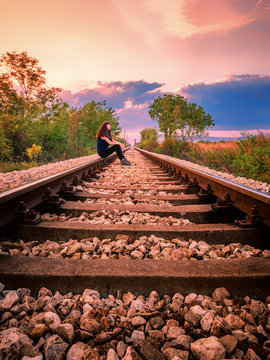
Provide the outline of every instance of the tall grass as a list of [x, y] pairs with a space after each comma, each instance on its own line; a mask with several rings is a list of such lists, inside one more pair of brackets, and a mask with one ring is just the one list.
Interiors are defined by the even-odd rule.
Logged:
[[243, 139], [235, 141], [224, 142], [224, 141], [214, 143], [210, 142], [182, 143], [175, 139], [165, 139], [163, 143], [160, 145], [159, 152], [168, 155], [189, 160], [216, 170], [231, 173], [236, 176], [242, 176], [251, 179], [258, 180], [263, 182], [270, 183], [270, 136], [259, 132], [256, 136], [245, 134]]

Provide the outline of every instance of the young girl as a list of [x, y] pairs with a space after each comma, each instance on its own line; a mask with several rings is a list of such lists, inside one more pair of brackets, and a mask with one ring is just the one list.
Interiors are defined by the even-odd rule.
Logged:
[[112, 139], [111, 132], [111, 126], [110, 122], [104, 122], [100, 127], [98, 131], [96, 136], [97, 138], [97, 152], [100, 157], [104, 158], [108, 156], [114, 152], [116, 152], [118, 157], [120, 160], [121, 165], [131, 165], [131, 163], [125, 158], [123, 154], [122, 149], [124, 149], [124, 145]]

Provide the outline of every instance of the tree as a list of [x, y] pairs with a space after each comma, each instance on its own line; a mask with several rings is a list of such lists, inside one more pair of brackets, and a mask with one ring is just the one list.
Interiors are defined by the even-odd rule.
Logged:
[[152, 151], [158, 148], [159, 145], [158, 140], [157, 130], [153, 128], [146, 128], [140, 132], [141, 138], [140, 147], [146, 150]]
[[91, 102], [87, 104], [81, 109], [80, 114], [80, 119], [83, 132], [89, 139], [96, 139], [96, 134], [100, 126], [103, 122], [108, 121], [111, 123], [111, 130], [114, 136], [118, 136], [121, 130], [119, 126], [119, 117], [115, 114], [115, 110], [110, 107], [106, 107], [106, 101], [96, 103], [95, 101], [91, 101]]
[[[12, 149], [9, 143], [9, 141], [5, 134], [3, 130], [0, 125], [0, 160], [3, 161], [7, 160], [11, 160], [12, 156]], [[1, 122], [1, 118], [0, 120]]]
[[214, 125], [214, 123], [210, 115], [205, 113], [202, 107], [197, 105], [194, 103], [188, 103], [184, 97], [179, 95], [165, 95], [162, 97], [157, 97], [149, 108], [149, 114], [152, 119], [158, 121], [160, 131], [164, 133], [165, 138], [175, 136], [180, 136], [183, 141], [194, 141], [195, 139], [199, 139], [203, 137], [205, 129]]
[[50, 161], [54, 159], [64, 159], [76, 155], [72, 146], [72, 130], [71, 113], [72, 111], [66, 103], [60, 102], [50, 108], [49, 113], [41, 117], [36, 121], [34, 121], [28, 131], [28, 135], [32, 145], [34, 143], [40, 145], [42, 148], [42, 152], [39, 158], [43, 161]]
[[62, 89], [54, 87], [50, 88], [46, 87], [45, 71], [38, 64], [38, 60], [29, 56], [25, 51], [20, 53], [8, 52], [1, 56], [0, 61], [0, 159], [6, 161], [13, 160], [18, 161], [27, 160], [27, 150], [32, 149], [41, 149], [38, 159], [47, 162], [53, 160], [85, 155], [92, 153], [96, 147], [96, 133], [102, 122], [109, 121], [112, 126], [112, 131], [115, 136], [120, 134], [119, 119], [112, 107], [107, 107], [105, 101], [97, 103], [93, 101], [86, 105], [80, 110], [72, 108], [57, 97]]
[[11, 80], [8, 74], [1, 74], [0, 77], [0, 113], [4, 113], [6, 114], [11, 113], [15, 113], [19, 114], [23, 112], [23, 104], [22, 99], [18, 96], [17, 92], [13, 89], [13, 85]]
[[[23, 116], [29, 116], [31, 109], [31, 104], [35, 109], [34, 114], [36, 114], [37, 105], [44, 106], [48, 103], [52, 103], [56, 98], [61, 90], [60, 88], [53, 88], [47, 89], [45, 85], [46, 81], [45, 77], [46, 71], [38, 66], [38, 60], [28, 55], [26, 51], [20, 53], [14, 52], [7, 52], [1, 56], [0, 61], [1, 68], [7, 71], [2, 73], [0, 80], [1, 107], [7, 110], [10, 104], [10, 100], [17, 100], [24, 111]], [[16, 87], [20, 89], [18, 92]]]
[[[27, 130], [29, 125], [27, 121], [21, 121], [20, 116], [11, 114], [0, 114], [0, 133], [1, 141], [5, 146], [5, 150], [2, 155], [2, 159], [6, 160], [10, 158], [17, 161], [17, 160], [26, 159], [25, 152], [26, 147], [29, 145]], [[8, 148], [8, 153], [6, 152]]]

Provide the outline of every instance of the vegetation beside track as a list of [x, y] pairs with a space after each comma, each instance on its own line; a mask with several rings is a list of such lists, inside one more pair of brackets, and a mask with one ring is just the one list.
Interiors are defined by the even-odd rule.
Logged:
[[235, 141], [223, 142], [225, 141], [215, 142], [202, 141], [194, 142], [183, 141], [176, 137], [168, 137], [159, 145], [157, 129], [145, 129], [141, 132], [142, 140], [139, 146], [144, 149], [155, 152], [194, 162], [216, 170], [231, 173], [235, 176], [239, 176], [264, 182], [270, 183], [270, 136], [261, 132], [255, 136], [248, 134], [244, 134], [243, 138]]
[[100, 125], [105, 121], [111, 121], [113, 135], [117, 137], [120, 132], [119, 119], [114, 110], [106, 105], [106, 101], [99, 102], [91, 101], [79, 110], [70, 106], [60, 98], [62, 88], [49, 88], [46, 84], [45, 71], [39, 65], [37, 59], [30, 57], [25, 51], [20, 53], [8, 52], [2, 55], [0, 59], [0, 172], [4, 172], [27, 169], [38, 165], [89, 155], [96, 153], [96, 133]]

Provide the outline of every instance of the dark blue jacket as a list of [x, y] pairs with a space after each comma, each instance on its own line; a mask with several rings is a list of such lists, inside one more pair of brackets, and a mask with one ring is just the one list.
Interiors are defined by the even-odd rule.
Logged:
[[[100, 155], [101, 157], [102, 152], [109, 147], [109, 144], [104, 140], [100, 138], [102, 137], [98, 137], [97, 142], [97, 151], [98, 155]], [[112, 142], [112, 139], [109, 133], [108, 132], [108, 136], [107, 136]]]

